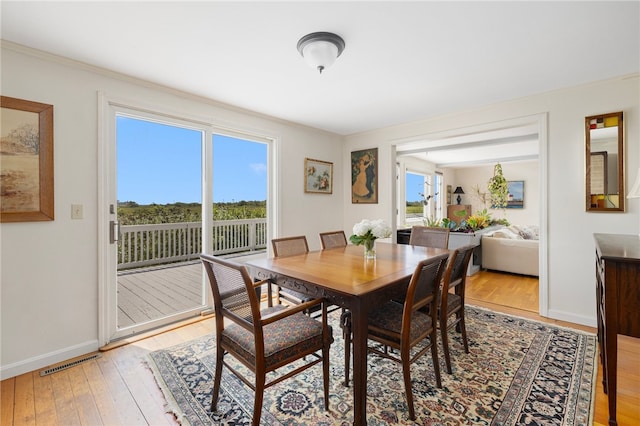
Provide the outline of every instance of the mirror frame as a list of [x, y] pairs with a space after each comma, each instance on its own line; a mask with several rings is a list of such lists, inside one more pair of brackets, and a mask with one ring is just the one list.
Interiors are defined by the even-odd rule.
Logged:
[[[623, 111], [611, 113], [585, 117], [585, 145], [586, 149], [585, 162], [585, 188], [586, 212], [625, 212], [625, 202], [624, 161], [624, 140]], [[591, 186], [591, 158], [592, 154], [602, 154], [602, 151], [591, 152], [591, 121], [601, 119], [605, 122], [607, 118], [612, 118], [617, 117], [617, 126], [618, 130], [617, 137], [618, 157], [617, 164], [618, 186], [618, 207], [600, 207], [592, 205]]]

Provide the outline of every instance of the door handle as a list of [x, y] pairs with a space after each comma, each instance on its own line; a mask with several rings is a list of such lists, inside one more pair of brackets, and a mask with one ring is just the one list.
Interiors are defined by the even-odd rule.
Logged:
[[119, 241], [120, 233], [120, 229], [119, 222], [117, 221], [112, 221], [114, 220], [110, 221], [110, 243], [113, 244]]

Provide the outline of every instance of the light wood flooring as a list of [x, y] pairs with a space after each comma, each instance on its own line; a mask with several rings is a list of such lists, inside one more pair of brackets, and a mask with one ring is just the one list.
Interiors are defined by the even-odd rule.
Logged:
[[[151, 351], [170, 346], [211, 333], [214, 328], [213, 319], [210, 318], [177, 328], [101, 353], [101, 357], [41, 378], [38, 371], [3, 380], [1, 386], [0, 425], [177, 425], [173, 416], [164, 412], [164, 399], [151, 373], [143, 363], [146, 354]], [[492, 272], [481, 272], [468, 279], [467, 303], [510, 314], [594, 332], [591, 328], [553, 320], [547, 320], [537, 315], [538, 292], [536, 279]], [[620, 336], [619, 342], [618, 399], [618, 426], [628, 426], [640, 424], [640, 340]], [[595, 425], [606, 425], [608, 420], [607, 400], [602, 390], [602, 372], [600, 367], [596, 384]]]

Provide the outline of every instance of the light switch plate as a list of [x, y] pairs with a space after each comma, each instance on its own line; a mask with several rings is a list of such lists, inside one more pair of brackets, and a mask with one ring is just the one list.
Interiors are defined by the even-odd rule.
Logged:
[[71, 218], [74, 219], [82, 219], [83, 217], [83, 205], [79, 204], [72, 204], [71, 207]]

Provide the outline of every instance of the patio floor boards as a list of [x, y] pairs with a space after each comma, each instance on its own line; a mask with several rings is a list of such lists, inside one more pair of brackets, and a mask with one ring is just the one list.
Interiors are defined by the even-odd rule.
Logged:
[[168, 316], [203, 304], [202, 297], [202, 267], [199, 261], [166, 266], [122, 271], [118, 273], [118, 327], [121, 328]]

